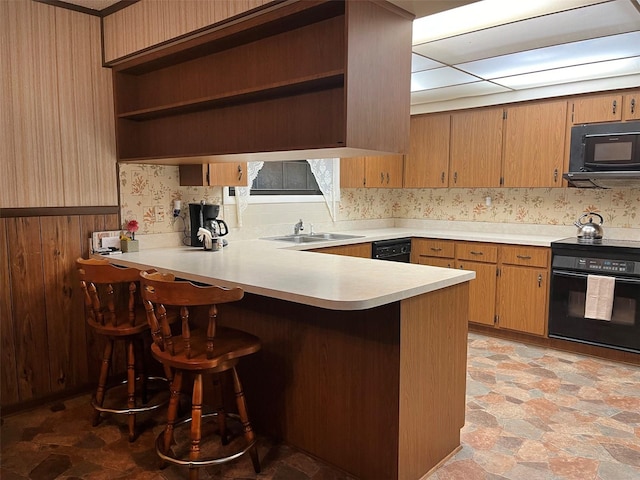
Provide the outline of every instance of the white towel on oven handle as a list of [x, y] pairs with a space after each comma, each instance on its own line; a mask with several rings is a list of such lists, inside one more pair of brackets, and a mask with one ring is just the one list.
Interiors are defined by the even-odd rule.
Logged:
[[615, 277], [609, 276], [587, 275], [587, 287], [585, 303], [585, 318], [607, 321], [610, 321], [612, 316], [615, 286]]

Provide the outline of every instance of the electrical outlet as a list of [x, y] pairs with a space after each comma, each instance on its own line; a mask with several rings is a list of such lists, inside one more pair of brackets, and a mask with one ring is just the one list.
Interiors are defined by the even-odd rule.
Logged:
[[157, 204], [154, 208], [155, 221], [158, 222], [164, 222], [165, 220], [165, 210], [164, 206], [158, 205]]

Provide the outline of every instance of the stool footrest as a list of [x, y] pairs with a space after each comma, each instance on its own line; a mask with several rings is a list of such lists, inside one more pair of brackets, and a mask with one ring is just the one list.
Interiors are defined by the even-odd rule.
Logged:
[[[169, 400], [169, 395], [159, 401], [147, 404], [143, 406], [131, 408], [127, 407], [119, 408], [114, 407], [112, 408], [98, 405], [94, 396], [90, 402], [95, 411], [116, 414], [120, 414], [133, 415], [139, 413], [152, 411], [168, 404]], [[162, 377], [148, 377], [147, 380], [149, 383], [154, 382], [162, 382], [167, 385], [169, 383], [167, 379]], [[105, 397], [111, 389], [126, 385], [127, 381], [125, 380], [120, 383], [106, 388], [105, 391]]]
[[[196, 460], [183, 459], [172, 456], [167, 452], [162, 452], [164, 432], [161, 432], [156, 439], [156, 451], [158, 455], [162, 460], [173, 464], [195, 468], [213, 465], [222, 464], [236, 459], [247, 453], [256, 444], [255, 440], [247, 444], [241, 449], [229, 455], [218, 457], [208, 457]], [[191, 422], [193, 418], [189, 417], [176, 423], [174, 429]], [[236, 414], [228, 413], [224, 412], [225, 416], [241, 422], [240, 417]], [[202, 419], [219, 416], [217, 412], [202, 414]]]

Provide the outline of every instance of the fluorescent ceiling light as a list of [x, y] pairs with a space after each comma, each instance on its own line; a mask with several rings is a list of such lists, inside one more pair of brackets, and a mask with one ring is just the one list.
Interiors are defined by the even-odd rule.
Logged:
[[510, 76], [565, 67], [631, 57], [640, 56], [640, 31], [628, 33], [532, 50], [456, 65], [457, 68], [480, 77], [490, 79]]
[[445, 65], [441, 63], [427, 58], [421, 55], [416, 54], [412, 52], [412, 73], [415, 72], [427, 70], [435, 68], [439, 68], [445, 66]]
[[539, 0], [535, 1], [513, 0], [483, 0], [425, 17], [416, 19], [413, 23], [413, 45], [474, 31], [520, 20], [597, 3], [603, 0]]
[[575, 66], [539, 72], [494, 79], [493, 82], [503, 86], [517, 90], [559, 84], [583, 81], [594, 79], [605, 78], [628, 75], [632, 75], [640, 73], [640, 56], [636, 57], [628, 58], [595, 63]]
[[478, 78], [450, 67], [445, 67], [414, 73], [411, 77], [411, 92], [415, 91], [431, 89], [449, 85], [453, 85], [474, 82], [478, 81]]

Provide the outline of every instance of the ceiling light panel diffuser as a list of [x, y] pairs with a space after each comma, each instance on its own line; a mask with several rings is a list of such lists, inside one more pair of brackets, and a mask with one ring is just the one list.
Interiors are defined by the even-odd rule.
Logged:
[[637, 57], [621, 59], [563, 68], [508, 77], [503, 78], [499, 78], [492, 80], [496, 83], [515, 90], [519, 90], [538, 87], [583, 81], [595, 79], [606, 78], [629, 75], [634, 75], [640, 73], [640, 56]]
[[490, 79], [584, 64], [637, 56], [640, 56], [640, 31], [611, 36], [532, 50], [456, 65], [456, 67], [477, 76]]
[[472, 97], [500, 93], [509, 92], [513, 90], [489, 82], [479, 81], [477, 82], [464, 84], [414, 92], [411, 93], [411, 104], [414, 105], [426, 103], [438, 102], [467, 97]]
[[444, 67], [445, 65], [417, 54], [413, 53], [412, 56], [412, 73], [415, 72], [433, 69], [436, 68]]
[[426, 57], [452, 65], [529, 50], [593, 38], [640, 30], [640, 14], [635, 6], [628, 0], [615, 0], [617, 1], [602, 3], [512, 23], [414, 46], [413, 51]]
[[415, 73], [411, 75], [411, 92], [416, 91], [437, 88], [444, 86], [475, 82], [479, 80], [478, 78], [450, 67], [445, 67], [434, 69]]

